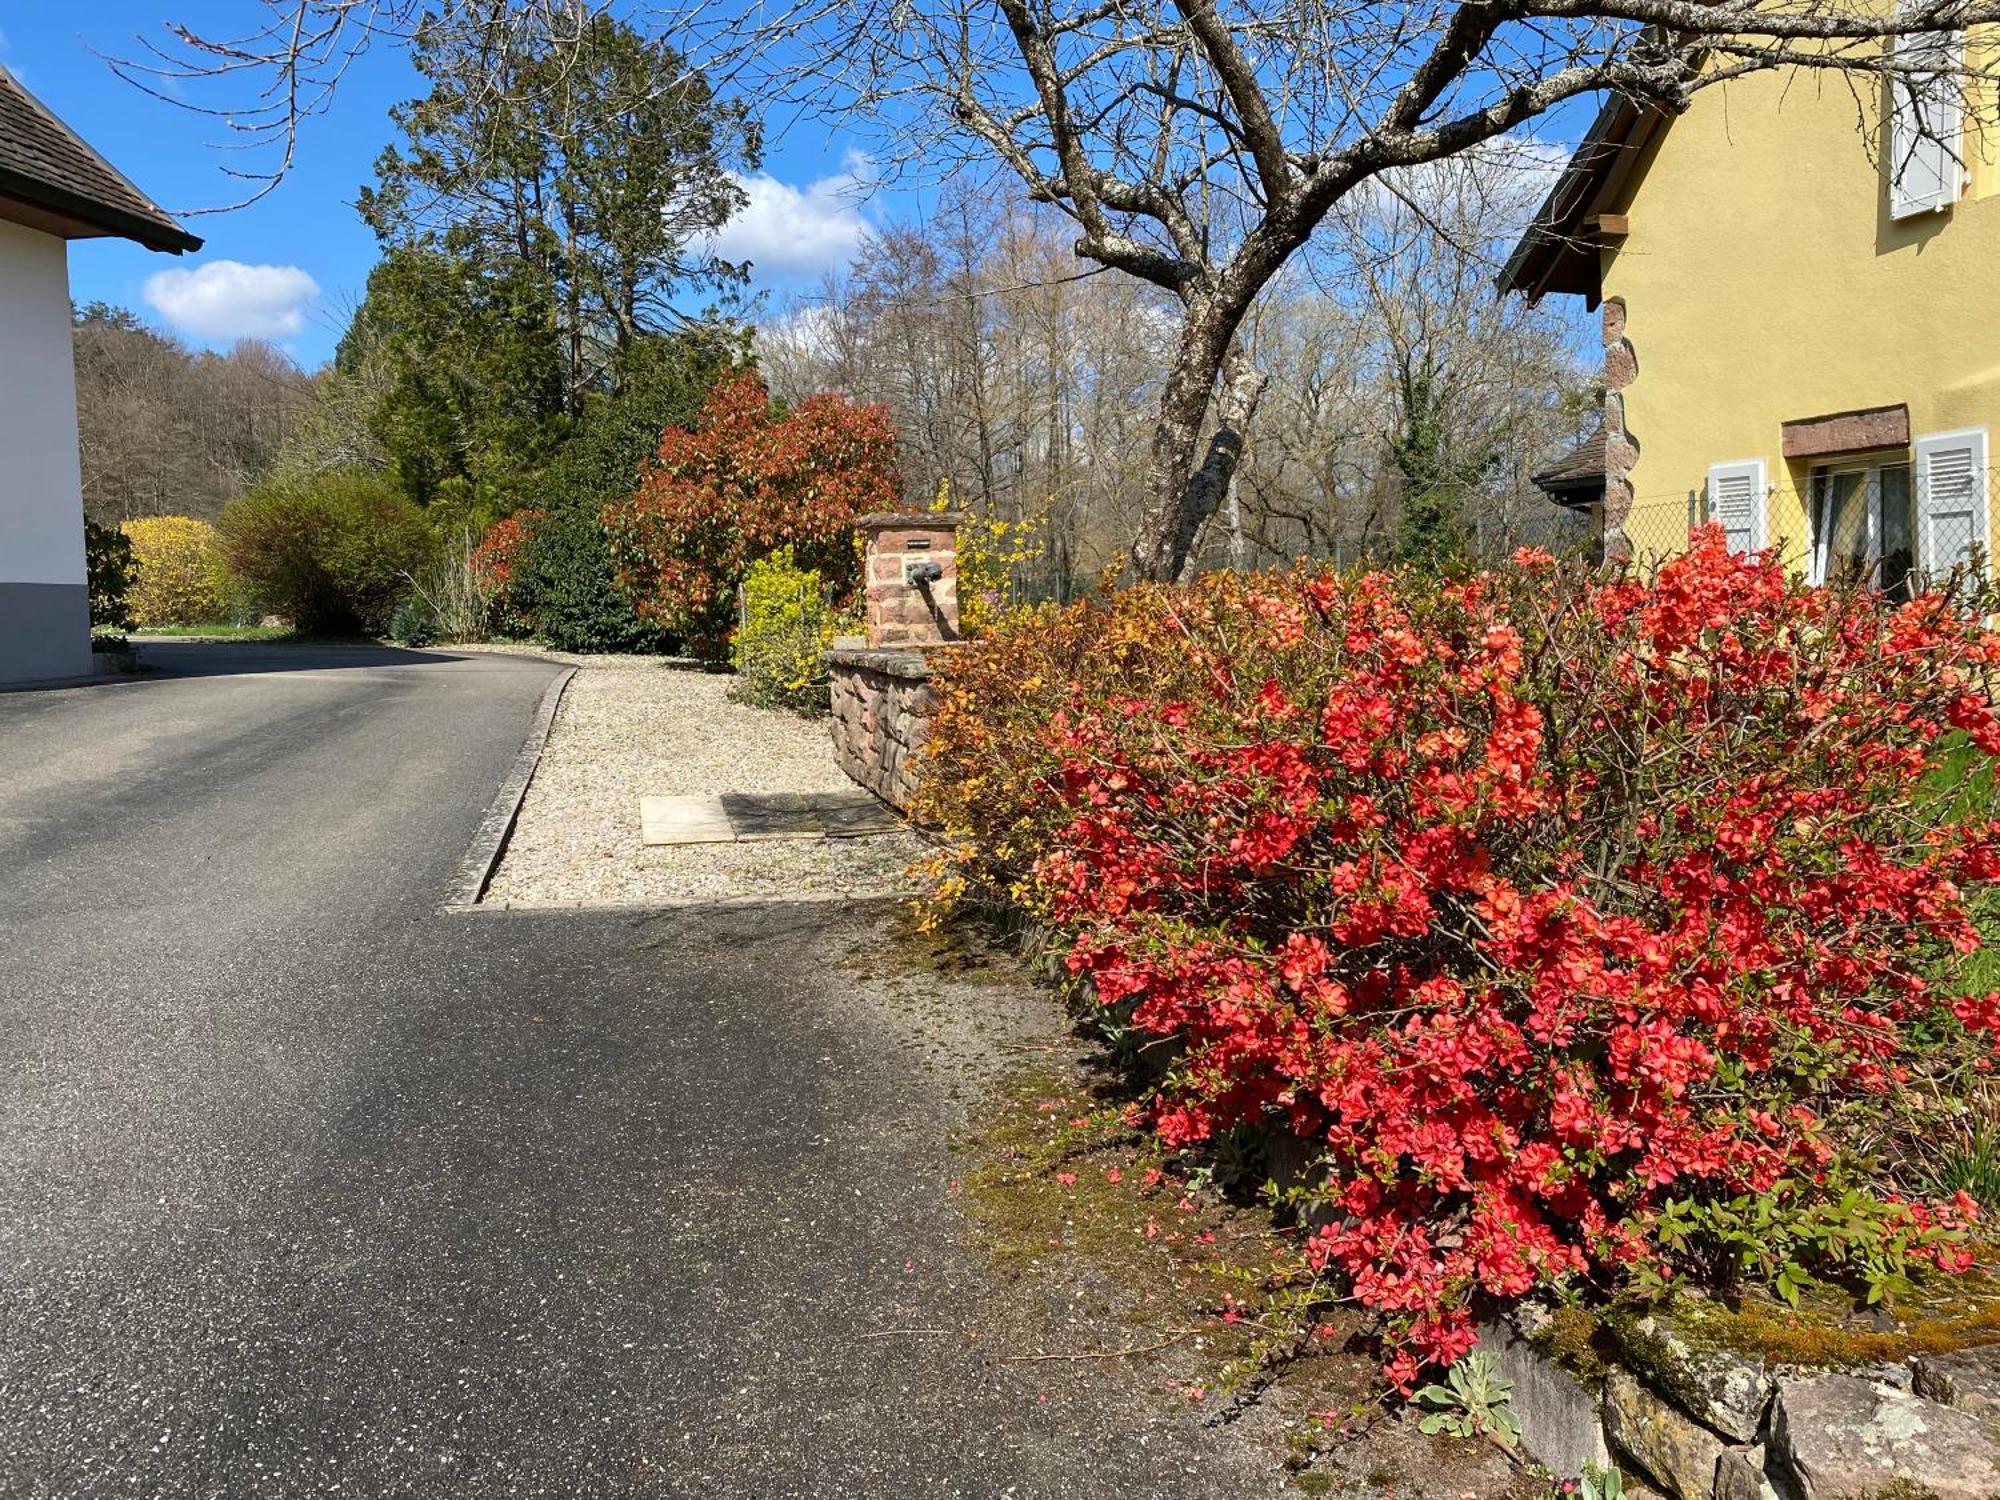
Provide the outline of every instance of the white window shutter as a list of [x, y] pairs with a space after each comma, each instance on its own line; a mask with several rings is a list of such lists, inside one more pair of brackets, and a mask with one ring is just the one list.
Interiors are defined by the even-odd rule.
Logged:
[[1975, 548], [1983, 551], [1987, 543], [1989, 484], [1988, 437], [1984, 427], [1919, 437], [1914, 442], [1918, 562], [1926, 574], [1937, 578], [1971, 559]]
[[1945, 209], [1959, 200], [1964, 183], [1964, 167], [1960, 153], [1963, 118], [1961, 83], [1954, 70], [1963, 64], [1963, 33], [1934, 33], [1896, 37], [1893, 50], [1898, 63], [1920, 65], [1930, 61], [1943, 71], [1934, 74], [1894, 73], [1890, 77], [1891, 118], [1887, 141], [1891, 215], [1898, 219]]
[[1760, 550], [1766, 546], [1766, 489], [1764, 460], [1759, 459], [1713, 465], [1708, 476], [1708, 512], [1710, 519], [1723, 527], [1731, 552], [1745, 553]]

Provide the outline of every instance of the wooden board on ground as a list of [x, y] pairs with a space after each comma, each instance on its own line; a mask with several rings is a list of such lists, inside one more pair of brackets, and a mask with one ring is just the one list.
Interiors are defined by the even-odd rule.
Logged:
[[905, 826], [898, 815], [867, 792], [858, 789], [850, 792], [814, 793], [724, 793], [717, 796], [649, 796], [640, 798], [642, 842], [649, 846], [863, 837], [897, 832]]
[[647, 845], [672, 845], [735, 842], [736, 834], [720, 798], [711, 796], [649, 796], [640, 798], [642, 842]]

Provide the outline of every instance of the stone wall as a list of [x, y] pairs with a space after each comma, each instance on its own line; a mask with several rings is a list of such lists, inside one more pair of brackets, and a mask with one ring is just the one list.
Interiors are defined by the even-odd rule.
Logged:
[[856, 783], [897, 808], [907, 810], [916, 789], [916, 757], [922, 746], [937, 702], [928, 663], [922, 651], [887, 649], [836, 649], [825, 656], [831, 686], [832, 736], [837, 759], [845, 773]]
[[1627, 427], [1627, 389], [1638, 379], [1637, 355], [1628, 333], [1628, 309], [1623, 297], [1606, 298], [1601, 315], [1603, 354], [1605, 454], [1604, 553], [1607, 560], [1631, 556], [1632, 544], [1624, 529], [1632, 508], [1634, 496], [1629, 471], [1638, 460], [1640, 446]]
[[856, 524], [866, 548], [865, 606], [868, 646], [879, 648], [920, 646], [960, 638], [955, 538], [961, 516], [955, 512], [918, 513], [884, 512], [862, 517]]
[[1989, 1424], [2000, 1411], [2000, 1349], [1994, 1345], [1841, 1371], [1776, 1365], [1684, 1335], [1671, 1321], [1648, 1316], [1620, 1336], [1631, 1358], [1585, 1378], [1556, 1358], [1545, 1335], [1551, 1315], [1526, 1307], [1481, 1328], [1481, 1342], [1513, 1389], [1513, 1407], [1526, 1451], [1561, 1476], [1610, 1460], [1626, 1475], [1679, 1500], [1992, 1500], [2000, 1496], [2000, 1447]]

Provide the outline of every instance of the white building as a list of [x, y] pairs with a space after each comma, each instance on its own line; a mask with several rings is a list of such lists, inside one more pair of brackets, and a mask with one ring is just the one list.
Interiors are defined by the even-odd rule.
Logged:
[[89, 625], [66, 241], [115, 235], [175, 255], [201, 245], [0, 67], [0, 685], [80, 676], [90, 672]]

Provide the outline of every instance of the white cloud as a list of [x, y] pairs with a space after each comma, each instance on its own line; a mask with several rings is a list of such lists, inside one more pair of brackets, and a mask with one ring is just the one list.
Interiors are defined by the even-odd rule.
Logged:
[[735, 176], [749, 201], [725, 225], [713, 241], [713, 251], [725, 260], [751, 262], [760, 275], [806, 275], [837, 267], [851, 259], [869, 229], [856, 207], [873, 183], [867, 158], [851, 152], [843, 170], [798, 188], [767, 173]]
[[207, 341], [223, 342], [246, 338], [275, 339], [295, 337], [304, 331], [306, 311], [321, 291], [312, 276], [296, 266], [254, 265], [223, 259], [196, 266], [165, 269], [149, 277], [143, 288], [146, 302], [178, 330]]
[[1363, 186], [1363, 206], [1387, 210], [1398, 200], [1429, 212], [1474, 212], [1489, 217], [1525, 221], [1538, 206], [1570, 159], [1572, 148], [1565, 144], [1532, 137], [1502, 137], [1455, 156], [1407, 167], [1388, 169]]

